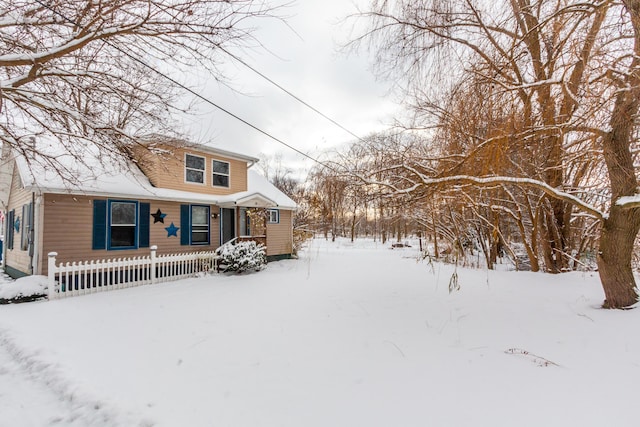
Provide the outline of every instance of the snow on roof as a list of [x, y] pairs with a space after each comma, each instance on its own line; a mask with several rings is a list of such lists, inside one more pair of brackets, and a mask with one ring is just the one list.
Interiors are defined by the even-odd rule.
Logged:
[[28, 190], [35, 190], [45, 193], [71, 194], [128, 198], [133, 198], [215, 204], [230, 203], [244, 206], [236, 202], [258, 195], [274, 202], [272, 207], [279, 207], [285, 209], [295, 209], [297, 204], [255, 171], [248, 170], [248, 190], [246, 191], [225, 196], [213, 195], [154, 187], [146, 176], [133, 162], [125, 163], [112, 156], [104, 155], [88, 148], [83, 151], [80, 162], [78, 155], [60, 154], [55, 156], [56, 161], [64, 170], [62, 174], [41, 158], [30, 161], [24, 156], [17, 153], [13, 153], [23, 185]]
[[[265, 177], [253, 170], [248, 170], [248, 191], [237, 193], [227, 196], [222, 196], [218, 198], [220, 204], [231, 203], [235, 203], [240, 206], [252, 206], [252, 201], [258, 200], [260, 204], [255, 206], [268, 207], [276, 207], [284, 209], [295, 209], [297, 205], [294, 201], [268, 181]], [[269, 201], [273, 202], [270, 205]]]

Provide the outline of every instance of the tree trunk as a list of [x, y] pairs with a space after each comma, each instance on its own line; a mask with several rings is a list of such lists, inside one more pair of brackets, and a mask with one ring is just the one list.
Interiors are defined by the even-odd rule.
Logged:
[[350, 230], [350, 237], [351, 242], [354, 242], [355, 237], [356, 219], [356, 210], [354, 207], [353, 213]]
[[610, 121], [610, 131], [603, 140], [603, 153], [611, 185], [611, 208], [608, 217], [604, 220], [600, 238], [600, 248], [597, 259], [600, 277], [605, 294], [604, 308], [625, 308], [635, 304], [639, 299], [631, 265], [631, 260], [634, 242], [640, 228], [640, 212], [638, 208], [625, 209], [615, 204], [620, 197], [634, 195], [638, 186], [630, 146], [633, 139], [639, 107], [640, 85], [640, 0], [624, 0], [623, 3], [630, 14], [634, 32], [634, 56], [624, 82], [624, 90], [618, 90]]
[[624, 308], [635, 304], [638, 300], [637, 290], [632, 270], [631, 263], [635, 238], [640, 228], [640, 210], [634, 209], [623, 210], [615, 205], [608, 218], [604, 221], [600, 238], [600, 249], [597, 259], [600, 277], [605, 294], [604, 308]]

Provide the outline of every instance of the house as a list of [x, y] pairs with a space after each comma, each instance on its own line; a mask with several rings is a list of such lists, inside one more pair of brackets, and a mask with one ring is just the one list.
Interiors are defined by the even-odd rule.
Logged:
[[[59, 262], [75, 262], [149, 255], [149, 247], [156, 245], [158, 255], [213, 250], [234, 239], [250, 239], [265, 244], [268, 260], [290, 257], [293, 251], [292, 216], [297, 204], [251, 168], [258, 160], [254, 157], [197, 144], [187, 144], [176, 141], [150, 142], [134, 151], [133, 161], [123, 165], [110, 156], [86, 148], [78, 155], [61, 154], [55, 157], [62, 168], [54, 172], [44, 159], [28, 158], [4, 146], [0, 160], [0, 209], [5, 212], [4, 271], [14, 277], [35, 274], [47, 275], [47, 253], [57, 252]], [[56, 149], [50, 143], [46, 148], [38, 147], [38, 151]]]

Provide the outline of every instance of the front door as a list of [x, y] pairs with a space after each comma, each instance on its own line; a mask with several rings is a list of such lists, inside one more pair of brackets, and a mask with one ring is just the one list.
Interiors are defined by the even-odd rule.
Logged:
[[236, 237], [235, 232], [235, 209], [221, 208], [220, 210], [221, 238], [221, 245]]

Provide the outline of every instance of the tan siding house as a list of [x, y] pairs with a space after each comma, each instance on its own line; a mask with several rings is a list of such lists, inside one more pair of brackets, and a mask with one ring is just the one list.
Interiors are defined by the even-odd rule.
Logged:
[[292, 255], [292, 213], [296, 206], [293, 201], [250, 168], [258, 159], [201, 145], [172, 145], [155, 144], [152, 149], [136, 151], [136, 163], [125, 169], [106, 166], [103, 158], [93, 163], [89, 160], [85, 170], [74, 165], [78, 171], [77, 183], [71, 184], [45, 169], [39, 170], [36, 162], [29, 162], [7, 149], [3, 149], [0, 170], [0, 179], [11, 182], [9, 191], [0, 192], [0, 207], [7, 215], [4, 251], [5, 272], [14, 277], [32, 274], [47, 274], [47, 253], [56, 252], [58, 262], [75, 262], [149, 255], [150, 246], [157, 246], [159, 254], [168, 254], [212, 250], [229, 241], [252, 239], [267, 245], [267, 258], [278, 259]]

